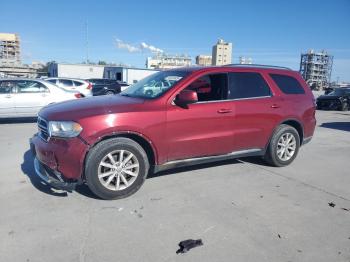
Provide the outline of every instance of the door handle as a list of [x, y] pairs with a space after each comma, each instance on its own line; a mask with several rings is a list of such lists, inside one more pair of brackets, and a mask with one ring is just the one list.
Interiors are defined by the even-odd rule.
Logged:
[[270, 108], [278, 109], [276, 108], [280, 108], [280, 105], [276, 104], [274, 104], [270, 106], [272, 107]]
[[217, 112], [221, 114], [228, 113], [232, 112], [232, 110], [230, 109], [219, 109]]

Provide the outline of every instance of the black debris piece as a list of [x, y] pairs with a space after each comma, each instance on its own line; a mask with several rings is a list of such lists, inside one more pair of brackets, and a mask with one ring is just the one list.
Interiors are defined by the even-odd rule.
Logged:
[[201, 239], [196, 240], [190, 239], [189, 239], [187, 240], [182, 241], [178, 244], [180, 248], [176, 251], [176, 254], [183, 253], [185, 253], [191, 249], [196, 247], [204, 245]]
[[297, 251], [300, 253], [302, 253], [302, 250], [298, 249]]
[[346, 208], [340, 208], [345, 211], [350, 211], [350, 209]]
[[144, 217], [143, 216], [143, 215], [139, 213], [138, 216], [140, 218]]
[[278, 237], [281, 238], [281, 236], [282, 235], [278, 234]]
[[261, 195], [260, 194], [260, 198], [263, 198], [265, 196]]
[[329, 205], [329, 206], [333, 208], [337, 205], [332, 202], [331, 202], [327, 204]]

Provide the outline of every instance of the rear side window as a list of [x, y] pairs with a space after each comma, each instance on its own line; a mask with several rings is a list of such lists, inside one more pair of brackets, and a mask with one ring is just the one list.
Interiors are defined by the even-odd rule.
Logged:
[[283, 93], [288, 94], [304, 94], [305, 92], [298, 80], [297, 80], [293, 77], [284, 75], [274, 74], [270, 74], [270, 75], [276, 84], [280, 89]]
[[260, 97], [271, 96], [271, 92], [269, 86], [259, 73], [247, 72], [236, 72], [234, 73], [229, 73], [229, 99], [234, 99], [251, 98]]
[[70, 80], [63, 79], [59, 79], [59, 83], [64, 87], [69, 87], [73, 86], [73, 82]]
[[50, 80], [46, 80], [54, 84], [56, 84], [56, 79], [48, 79]]
[[75, 86], [80, 86], [84, 84], [82, 82], [74, 81], [73, 81]]

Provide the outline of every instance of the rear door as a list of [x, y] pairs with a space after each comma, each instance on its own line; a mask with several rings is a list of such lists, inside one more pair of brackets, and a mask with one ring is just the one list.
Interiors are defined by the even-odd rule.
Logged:
[[14, 99], [13, 89], [14, 85], [13, 81], [9, 81], [5, 80], [4, 81], [0, 81], [0, 117], [12, 117], [16, 116], [15, 104]]
[[265, 79], [259, 72], [238, 72], [229, 72], [229, 93], [228, 97], [234, 101], [235, 113], [235, 118], [233, 122], [234, 138], [235, 151], [251, 149], [263, 149], [266, 145], [274, 128], [283, 115], [283, 108], [282, 99], [273, 93]]
[[33, 80], [25, 80], [23, 81], [16, 81], [16, 86], [15, 103], [16, 111], [19, 116], [36, 116], [39, 111], [42, 107], [46, 105], [50, 95], [49, 90], [45, 85], [40, 82]]

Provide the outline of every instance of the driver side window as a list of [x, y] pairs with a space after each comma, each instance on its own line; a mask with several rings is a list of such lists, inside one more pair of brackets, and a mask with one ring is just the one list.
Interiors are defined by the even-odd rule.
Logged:
[[186, 87], [186, 90], [191, 90], [197, 92], [198, 100], [198, 102], [215, 101], [226, 100], [227, 98], [227, 74], [210, 74], [201, 77], [193, 81], [190, 85]]

